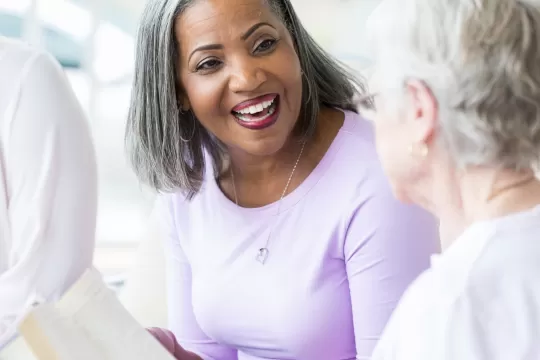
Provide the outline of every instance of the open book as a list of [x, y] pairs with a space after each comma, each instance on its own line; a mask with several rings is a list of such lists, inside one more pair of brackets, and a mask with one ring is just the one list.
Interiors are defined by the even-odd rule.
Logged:
[[19, 331], [39, 360], [175, 360], [171, 354], [140, 325], [136, 321], [121, 304], [112, 290], [105, 285], [99, 272], [95, 270], [88, 270], [58, 303], [39, 305], [32, 309], [19, 326]]

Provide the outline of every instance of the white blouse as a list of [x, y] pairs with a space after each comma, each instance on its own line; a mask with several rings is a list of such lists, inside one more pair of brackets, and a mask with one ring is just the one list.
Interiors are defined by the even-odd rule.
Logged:
[[0, 37], [0, 348], [16, 334], [16, 325], [28, 307], [37, 302], [56, 300], [92, 263], [94, 246], [97, 199], [97, 174], [94, 150], [88, 125], [81, 109], [60, 66], [51, 56], [32, 49], [18, 42]]
[[540, 206], [532, 210], [472, 225], [442, 254], [434, 257], [431, 268], [422, 275], [410, 286], [394, 313], [374, 353], [372, 360], [540, 360]]

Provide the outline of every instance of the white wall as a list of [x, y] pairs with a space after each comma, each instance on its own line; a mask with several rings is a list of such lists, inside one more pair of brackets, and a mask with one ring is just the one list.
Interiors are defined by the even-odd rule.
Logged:
[[366, 45], [365, 23], [370, 14], [380, 2], [379, 0], [292, 0], [296, 10], [307, 29], [328, 51], [357, 70], [361, 70], [370, 64], [370, 55]]

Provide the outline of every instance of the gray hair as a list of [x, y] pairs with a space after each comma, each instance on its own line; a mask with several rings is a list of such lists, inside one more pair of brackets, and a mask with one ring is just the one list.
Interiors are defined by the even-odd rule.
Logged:
[[[126, 147], [133, 167], [140, 180], [158, 191], [183, 191], [189, 199], [198, 192], [204, 179], [205, 166], [205, 152], [210, 156], [216, 177], [223, 171], [226, 154], [224, 147], [214, 136], [201, 126], [191, 111], [183, 112], [179, 103], [180, 89], [177, 85], [177, 65], [178, 47], [174, 34], [174, 24], [177, 17], [197, 0], [149, 0], [143, 13], [137, 38], [135, 74], [126, 132]], [[303, 73], [302, 105], [297, 128], [299, 135], [310, 136], [314, 131], [321, 105], [357, 111], [353, 99], [358, 92], [364, 90], [363, 84], [333, 59], [315, 42], [302, 25], [289, 0], [268, 0], [272, 8], [287, 27], [294, 41]]]
[[538, 3], [531, 0], [410, 0], [384, 0], [368, 22], [368, 26], [379, 64], [380, 81], [387, 87], [402, 87], [409, 77], [423, 81], [431, 90], [439, 103], [441, 142], [451, 153], [459, 166], [494, 166], [517, 170], [537, 167], [540, 156], [540, 14]]

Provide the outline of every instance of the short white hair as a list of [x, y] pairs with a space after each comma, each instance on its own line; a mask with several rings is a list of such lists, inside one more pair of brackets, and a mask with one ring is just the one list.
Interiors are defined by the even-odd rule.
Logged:
[[540, 5], [538, 0], [384, 0], [368, 21], [368, 31], [371, 37], [382, 92], [389, 88], [402, 86], [408, 78], [420, 79], [429, 87], [438, 100], [442, 142], [452, 154], [460, 166], [480, 165], [497, 166], [514, 169], [536, 168], [540, 157]]

